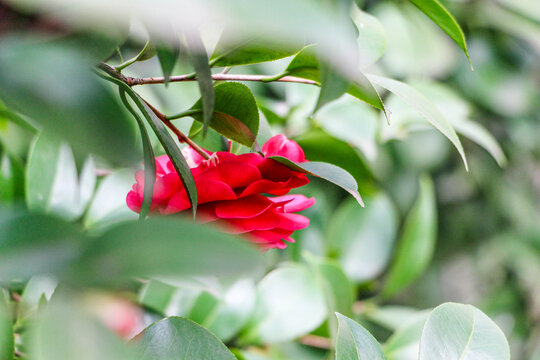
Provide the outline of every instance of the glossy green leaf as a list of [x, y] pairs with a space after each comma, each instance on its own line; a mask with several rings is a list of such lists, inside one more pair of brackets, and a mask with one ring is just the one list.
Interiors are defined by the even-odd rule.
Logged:
[[419, 190], [417, 199], [407, 217], [403, 227], [397, 251], [388, 274], [387, 275], [385, 284], [382, 292], [385, 297], [390, 297], [415, 280], [426, 269], [430, 262], [432, 257], [435, 245], [437, 232], [437, 222], [436, 203], [434, 186], [432, 181], [428, 176], [424, 175], [420, 180]]
[[111, 92], [90, 70], [94, 65], [94, 58], [79, 46], [21, 38], [3, 38], [0, 44], [0, 96], [10, 110], [28, 116], [43, 130], [69, 142], [76, 154], [92, 154], [101, 156], [118, 164], [133, 164], [138, 156], [134, 123], [125, 114]]
[[0, 203], [8, 203], [12, 201], [23, 193], [24, 171], [21, 164], [6, 153], [3, 153], [0, 157]]
[[285, 46], [280, 43], [254, 39], [240, 42], [236, 41], [234, 36], [231, 36], [225, 31], [210, 58], [211, 65], [219, 67], [244, 65], [272, 61], [287, 57], [292, 55], [299, 51], [301, 47], [289, 46]]
[[[255, 100], [249, 88], [239, 83], [227, 82], [215, 86], [215, 101], [214, 112], [211, 120], [209, 126], [222, 135], [245, 146], [251, 147], [255, 140], [259, 127], [259, 114]], [[202, 101], [199, 99], [192, 107], [190, 112], [194, 112], [191, 116], [199, 122], [203, 122], [203, 108]]]
[[459, 25], [447, 9], [437, 0], [409, 0], [432, 20], [445, 32], [454, 40], [463, 51], [469, 60], [470, 62], [465, 36]]
[[17, 211], [2, 209], [0, 213], [0, 260], [0, 282], [18, 278], [26, 278], [37, 274], [52, 273], [59, 273], [66, 270], [72, 262], [80, 256], [80, 234], [73, 225], [60, 220], [43, 215], [25, 213], [21, 211]]
[[386, 360], [380, 345], [374, 337], [365, 329], [360, 325], [351, 319], [339, 313], [336, 313], [339, 324], [338, 334], [336, 342], [336, 360]]
[[407, 321], [403, 322], [399, 328], [388, 338], [383, 347], [385, 354], [389, 360], [400, 360], [417, 359], [419, 351], [421, 335], [430, 311], [421, 311], [410, 317]]
[[[29, 353], [32, 359], [41, 360], [93, 360], [97, 359], [108, 360], [134, 360], [143, 359], [135, 347], [130, 346], [95, 319], [89, 316], [80, 305], [76, 305], [73, 300], [62, 299], [50, 304], [33, 329], [29, 338]], [[71, 294], [70, 298], [76, 296]]]
[[367, 198], [365, 208], [361, 208], [356, 202], [349, 199], [342, 203], [329, 220], [329, 224], [325, 238], [331, 252], [337, 255], [338, 260], [349, 277], [357, 282], [362, 282], [370, 280], [378, 276], [385, 268], [390, 258], [397, 234], [398, 224], [398, 215], [395, 207], [388, 196], [383, 193], [379, 193]]
[[419, 360], [443, 359], [454, 360], [510, 360], [510, 353], [508, 343], [503, 333], [495, 323], [480, 310], [470, 305], [451, 303], [445, 303], [434, 309], [426, 322], [421, 339]]
[[81, 260], [76, 264], [72, 275], [78, 279], [86, 279], [97, 282], [108, 282], [121, 281], [133, 276], [155, 276], [220, 275], [244, 273], [255, 270], [263, 264], [260, 253], [256, 248], [244, 241], [202, 225], [195, 224], [185, 219], [150, 218], [144, 222], [124, 222], [108, 230], [104, 235], [86, 244]]
[[272, 156], [271, 158], [283, 164], [293, 170], [318, 177], [328, 181], [340, 187], [348, 192], [363, 206], [363, 202], [358, 190], [358, 186], [353, 176], [343, 169], [333, 164], [312, 161], [303, 163], [295, 163], [285, 157], [277, 156]]
[[237, 359], [222, 342], [214, 335], [199, 325], [190, 320], [178, 317], [170, 317], [159, 321], [151, 325], [139, 336], [144, 357], [150, 360], [202, 359], [212, 359], [235, 360]]
[[107, 176], [100, 182], [95, 194], [90, 204], [87, 212], [84, 218], [84, 227], [92, 229], [107, 226], [118, 221], [133, 219], [138, 216], [126, 206], [126, 195], [130, 190], [135, 181], [134, 172], [132, 169], [125, 169], [114, 172]]
[[[319, 85], [322, 85], [323, 80], [329, 80], [322, 78], [321, 67], [317, 54], [315, 45], [311, 45], [306, 47], [295, 56], [286, 69], [284, 73], [288, 75], [294, 76], [314, 81]], [[380, 110], [385, 110], [382, 100], [370, 81], [365, 75], [358, 71], [355, 77], [351, 79], [351, 85], [346, 88], [346, 92], [359, 99]], [[336, 80], [334, 90], [329, 93], [334, 96], [327, 97], [336, 99], [337, 90], [341, 91], [344, 86], [343, 80], [339, 81]], [[327, 76], [331, 76], [332, 72], [327, 72]]]
[[144, 161], [144, 180], [143, 199], [140, 212], [140, 219], [144, 219], [150, 210], [153, 196], [153, 192], [156, 175], [156, 165], [154, 153], [150, 139], [143, 121], [128, 101], [125, 94], [125, 90], [123, 88], [119, 88], [119, 94], [123, 103], [135, 119], [139, 127], [142, 142]]
[[156, 50], [165, 81], [165, 85], [167, 85], [171, 74], [178, 60], [181, 51], [177, 48], [172, 49], [167, 47], [158, 47]]
[[84, 164], [79, 180], [74, 157], [70, 147], [66, 143], [47, 133], [41, 133], [37, 138], [30, 151], [26, 175], [26, 203], [31, 210], [55, 214], [69, 220], [74, 220], [80, 217], [86, 208], [93, 194], [96, 180], [94, 163], [91, 157]]
[[306, 266], [299, 264], [287, 264], [271, 272], [258, 284], [255, 312], [240, 338], [241, 342], [253, 342], [276, 343], [291, 340], [313, 330], [323, 322], [327, 314], [323, 291], [317, 281], [314, 275]]
[[461, 143], [455, 131], [447, 120], [434, 105], [419, 92], [406, 84], [396, 80], [376, 75], [368, 75], [368, 77], [372, 82], [385, 88], [400, 97], [416, 110], [417, 112], [427, 120], [450, 140], [455, 146], [462, 158], [466, 169], [468, 169], [467, 160]]
[[211, 70], [207, 54], [202, 40], [198, 34], [190, 33], [186, 38], [192, 64], [194, 66], [201, 95], [200, 102], [202, 109], [203, 136], [206, 136], [207, 131], [213, 116], [216, 100], [216, 96], [214, 91], [214, 87]]
[[7, 301], [1, 293], [0, 295], [0, 360], [12, 360], [14, 356], [14, 335], [11, 312]]

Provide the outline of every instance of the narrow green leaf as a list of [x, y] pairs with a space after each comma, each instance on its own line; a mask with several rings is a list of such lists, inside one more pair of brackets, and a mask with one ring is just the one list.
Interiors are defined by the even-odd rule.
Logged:
[[336, 346], [336, 360], [387, 360], [377, 340], [365, 329], [360, 325], [351, 319], [339, 313], [336, 313], [339, 325]]
[[[248, 87], [240, 83], [229, 82], [215, 85], [215, 103], [214, 112], [210, 121], [209, 126], [222, 135], [245, 146], [251, 147], [255, 141], [259, 128], [259, 114], [255, 99]], [[191, 116], [202, 124], [204, 120], [202, 99], [199, 99], [191, 108]]]
[[293, 170], [322, 178], [342, 188], [351, 194], [362, 206], [364, 205], [361, 197], [358, 191], [358, 186], [353, 176], [341, 168], [332, 164], [321, 162], [314, 162], [296, 163], [284, 157], [278, 156], [271, 156], [270, 158], [279, 162]]
[[153, 194], [154, 185], [156, 177], [156, 168], [155, 157], [147, 131], [143, 121], [129, 103], [126, 97], [125, 90], [120, 86], [119, 91], [120, 97], [124, 105], [137, 121], [142, 141], [144, 161], [144, 181], [143, 200], [139, 219], [145, 219], [149, 211], [150, 211]]
[[178, 317], [168, 317], [149, 326], [139, 337], [144, 357], [150, 360], [202, 359], [236, 360], [236, 358], [222, 342], [214, 335], [210, 332], [194, 322], [190, 320]]
[[9, 203], [24, 193], [23, 187], [24, 179], [24, 170], [22, 165], [15, 159], [11, 157], [6, 153], [3, 153], [0, 157], [0, 203]]
[[393, 295], [416, 279], [427, 268], [432, 257], [435, 245], [437, 228], [436, 211], [436, 202], [433, 182], [426, 174], [420, 178], [418, 197], [405, 222], [396, 254], [388, 274], [386, 280], [382, 293], [384, 297], [389, 297]]
[[420, 349], [419, 360], [443, 359], [452, 360], [510, 360], [510, 349], [504, 334], [496, 324], [480, 310], [470, 305], [451, 303], [445, 303], [434, 309], [430, 315], [424, 327], [420, 343]]
[[190, 54], [191, 61], [194, 66], [201, 95], [201, 99], [203, 118], [203, 136], [206, 136], [207, 131], [213, 116], [215, 104], [216, 103], [212, 75], [207, 54], [202, 40], [198, 34], [191, 33], [186, 39]]
[[156, 49], [158, 58], [160, 63], [163, 74], [165, 80], [165, 84], [167, 87], [169, 80], [170, 76], [178, 60], [180, 53], [179, 47], [172, 48], [161, 46]]
[[32, 133], [38, 133], [39, 130], [37, 125], [33, 123], [33, 121], [26, 117], [22, 115], [10, 110], [6, 108], [0, 108], [0, 118], [6, 119], [25, 129]]
[[464, 152], [463, 147], [455, 131], [443, 114], [423, 95], [417, 90], [402, 82], [376, 75], [367, 75], [368, 79], [377, 84], [385, 88], [401, 98], [405, 101], [442, 133], [452, 142], [458, 151], [462, 158], [466, 169], [468, 170], [468, 166], [466, 156]]
[[11, 312], [8, 304], [6, 300], [2, 294], [0, 294], [0, 360], [12, 360], [14, 357], [14, 336], [12, 320]]
[[[286, 69], [283, 75], [290, 75], [307, 79], [317, 82], [320, 85], [322, 81], [320, 65], [317, 55], [316, 48], [314, 45], [307, 46], [295, 56]], [[358, 72], [356, 77], [351, 79], [351, 85], [345, 90], [350, 94], [378, 109], [384, 111], [386, 116], [387, 116], [384, 105], [379, 95], [367, 77], [363, 73]], [[344, 84], [342, 83], [336, 88], [340, 89]], [[336, 91], [334, 95], [338, 92]]]
[[103, 74], [98, 74], [100, 77], [117, 85], [127, 93], [137, 106], [139, 110], [143, 115], [158, 138], [161, 144], [174, 165], [175, 169], [179, 175], [188, 195], [192, 208], [193, 216], [195, 217], [197, 206], [197, 192], [194, 179], [190, 169], [185, 159], [177, 145], [161, 121], [149, 107], [141, 97], [137, 94], [127, 85], [123, 82], [119, 80]]
[[[447, 9], [437, 0], [410, 0], [413, 4], [432, 20], [445, 32], [452, 38], [463, 51], [470, 63], [470, 60], [464, 33], [459, 25]], [[472, 69], [472, 62], [471, 67]]]

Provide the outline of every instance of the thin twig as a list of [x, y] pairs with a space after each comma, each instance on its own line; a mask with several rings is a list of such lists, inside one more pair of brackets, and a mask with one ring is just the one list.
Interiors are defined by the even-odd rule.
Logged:
[[[231, 74], [221, 73], [212, 75], [213, 80], [218, 81], [251, 81], [268, 82], [269, 77], [264, 75], [236, 74]], [[147, 84], [163, 84], [165, 81], [164, 77], [150, 77], [138, 78], [126, 77], [126, 83], [131, 86]], [[299, 83], [315, 85], [318, 83], [315, 81], [292, 76], [284, 76], [273, 80], [279, 82]], [[186, 75], [170, 76], [169, 82], [175, 82], [196, 81], [197, 79], [190, 74]]]
[[299, 339], [299, 342], [304, 345], [305, 345], [322, 349], [328, 350], [332, 348], [332, 343], [331, 339], [328, 338], [315, 335], [305, 335]]

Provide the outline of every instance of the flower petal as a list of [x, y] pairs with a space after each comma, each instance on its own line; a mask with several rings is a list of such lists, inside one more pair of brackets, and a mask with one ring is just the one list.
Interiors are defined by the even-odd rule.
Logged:
[[287, 202], [283, 205], [285, 213], [290, 213], [302, 211], [311, 206], [315, 203], [315, 198], [307, 198], [306, 196], [297, 194], [289, 194], [291, 195], [278, 196], [269, 198], [273, 203], [278, 203]]
[[265, 156], [282, 156], [287, 158], [295, 162], [305, 162], [305, 156], [304, 152], [297, 142], [287, 139], [286, 135], [279, 134], [271, 138], [263, 145], [261, 150]]
[[130, 191], [127, 195], [126, 200], [127, 206], [133, 211], [139, 213], [141, 209], [142, 205], [142, 200], [140, 196], [134, 191]]
[[279, 213], [280, 218], [280, 222], [278, 228], [280, 229], [294, 231], [298, 230], [303, 229], [309, 226], [310, 220], [306, 217], [302, 215], [289, 213]]
[[262, 213], [275, 204], [266, 197], [259, 195], [253, 195], [251, 196], [242, 198], [235, 200], [223, 201], [216, 203], [216, 214], [218, 217], [227, 219], [234, 218], [252, 218]]
[[161, 210], [161, 213], [166, 214], [170, 214], [179, 212], [187, 209], [191, 207], [191, 205], [186, 192], [182, 189], [181, 191], [172, 196], [168, 203], [166, 208]]
[[261, 214], [257, 216], [251, 218], [241, 219], [227, 219], [226, 221], [229, 226], [231, 233], [244, 233], [255, 230], [269, 230], [274, 228], [281, 224], [281, 220], [279, 215], [272, 211], [266, 211]]
[[198, 203], [201, 204], [214, 201], [223, 200], [232, 200], [236, 199], [236, 195], [229, 185], [221, 181], [209, 179], [201, 179], [196, 181], [197, 192], [198, 196]]

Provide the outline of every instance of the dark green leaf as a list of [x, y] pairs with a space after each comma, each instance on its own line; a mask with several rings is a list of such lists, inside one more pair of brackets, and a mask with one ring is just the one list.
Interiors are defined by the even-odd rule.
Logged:
[[188, 47], [190, 51], [190, 57], [196, 73], [201, 96], [200, 102], [202, 106], [202, 121], [204, 125], [203, 130], [203, 136], [205, 136], [212, 120], [213, 115], [216, 104], [216, 96], [214, 92], [214, 88], [211, 70], [207, 54], [202, 40], [198, 34], [190, 33], [186, 38]]
[[222, 36], [210, 58], [210, 63], [214, 66], [233, 66], [251, 64], [271, 61], [283, 58], [294, 54], [300, 50], [301, 46], [283, 46], [283, 44], [254, 39], [250, 41], [235, 42], [234, 37], [229, 35], [225, 32]]
[[339, 324], [338, 334], [336, 344], [336, 360], [387, 360], [377, 340], [365, 329], [360, 325], [351, 319], [339, 313], [336, 313]]
[[137, 160], [136, 134], [133, 121], [126, 117], [124, 112], [109, 90], [90, 70], [94, 64], [94, 59], [79, 46], [70, 46], [56, 42], [40, 42], [26, 38], [4, 37], [0, 44], [0, 96], [10, 110], [28, 116], [42, 129], [68, 141], [76, 154], [96, 154], [118, 163], [131, 164]]
[[7, 300], [0, 292], [0, 360], [12, 360], [14, 357], [14, 336], [12, 320], [11, 312]]
[[5, 153], [0, 156], [0, 203], [9, 203], [17, 197], [23, 194], [24, 172], [22, 165], [18, 163], [19, 162]]
[[510, 360], [510, 349], [504, 334], [494, 322], [480, 310], [470, 305], [451, 303], [445, 303], [434, 309], [430, 315], [424, 327], [420, 343], [420, 349], [419, 360], [443, 359], [452, 360], [468, 359], [473, 360]]
[[388, 274], [383, 291], [383, 296], [388, 297], [393, 295], [416, 279], [426, 268], [431, 260], [435, 245], [437, 228], [436, 207], [436, 202], [433, 181], [426, 175], [420, 178], [418, 197], [405, 222], [396, 255]]
[[[306, 47], [296, 55], [285, 70], [285, 74], [299, 77], [311, 80], [321, 84], [321, 73], [320, 64], [317, 55], [315, 45], [311, 45]], [[379, 95], [373, 86], [363, 73], [358, 72], [355, 78], [351, 79], [351, 85], [345, 90], [350, 94], [355, 97], [382, 111], [384, 111], [387, 116], [385, 108]], [[337, 89], [341, 89], [344, 85], [343, 80], [338, 83]], [[337, 90], [333, 95], [337, 94]]]
[[112, 228], [99, 238], [87, 243], [81, 260], [75, 266], [74, 276], [79, 279], [86, 279], [97, 282], [108, 282], [121, 281], [133, 276], [150, 276], [222, 275], [248, 272], [257, 269], [263, 262], [257, 249], [246, 242], [208, 227], [196, 224], [185, 219], [150, 218], [144, 222], [125, 222]]
[[178, 60], [180, 53], [179, 47], [174, 48], [162, 47], [157, 47], [157, 54], [161, 67], [165, 81], [165, 85], [167, 85], [171, 74]]
[[293, 170], [322, 178], [342, 188], [348, 192], [363, 206], [363, 202], [358, 191], [358, 186], [353, 176], [342, 168], [332, 164], [321, 162], [313, 162], [295, 163], [287, 158], [279, 156], [272, 156], [271, 158], [283, 164]]
[[136, 120], [140, 131], [142, 141], [144, 161], [144, 180], [143, 199], [140, 214], [140, 219], [145, 219], [150, 209], [153, 196], [153, 192], [156, 175], [156, 168], [155, 157], [147, 131], [143, 121], [137, 113], [131, 106], [126, 98], [125, 91], [121, 86], [119, 89], [120, 98], [126, 107]]
[[[214, 89], [215, 93], [215, 103], [214, 112], [210, 123], [210, 127], [224, 136], [243, 145], [250, 147], [253, 145], [259, 128], [259, 115], [256, 103], [252, 93], [247, 86], [237, 83], [229, 82], [216, 85]], [[192, 107], [191, 110], [196, 111], [192, 116], [197, 121], [203, 122], [203, 106], [200, 98]]]
[[142, 347], [144, 356], [150, 360], [205, 359], [236, 360], [236, 358], [222, 342], [214, 335], [199, 325], [190, 320], [178, 317], [168, 317], [151, 325], [139, 336], [141, 341], [140, 346]]
[[455, 41], [465, 54], [470, 62], [467, 46], [464, 33], [459, 25], [447, 9], [437, 0], [409, 0], [432, 20]]

